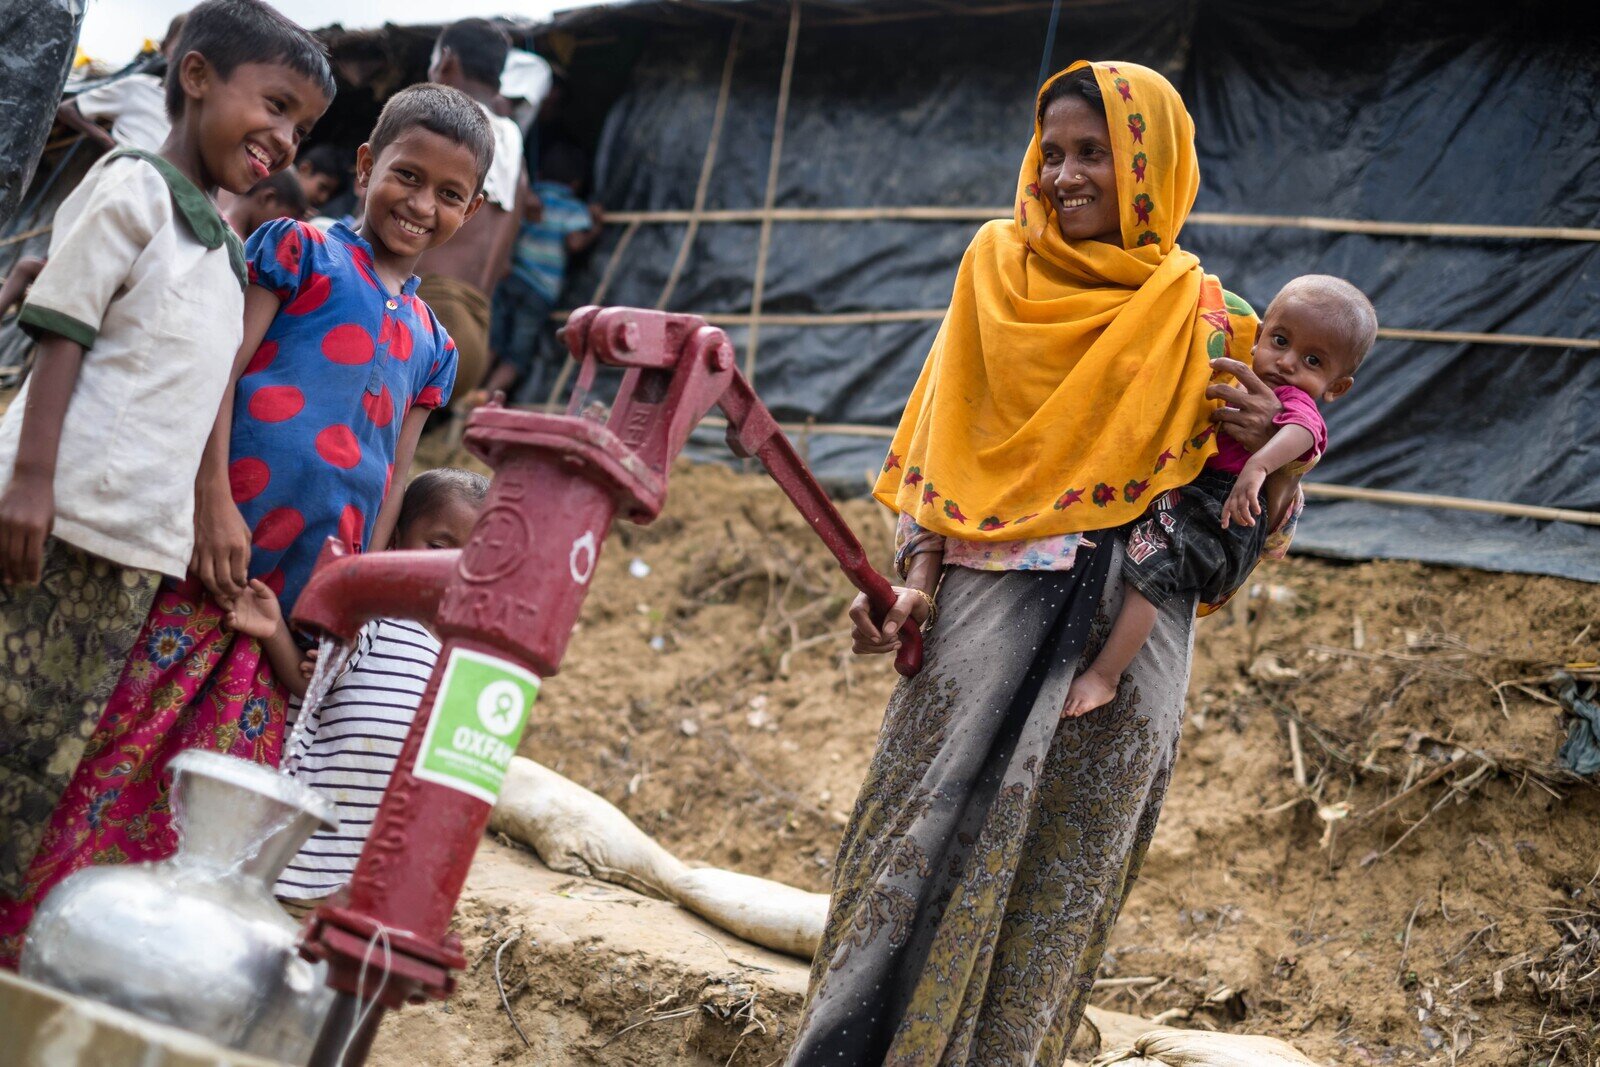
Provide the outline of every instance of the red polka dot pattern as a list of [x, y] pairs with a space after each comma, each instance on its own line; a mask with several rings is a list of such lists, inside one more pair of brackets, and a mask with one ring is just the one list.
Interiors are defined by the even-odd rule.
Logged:
[[279, 349], [278, 343], [274, 341], [264, 341], [253, 355], [243, 371], [241, 377], [259, 372], [267, 369], [278, 355]]
[[411, 331], [400, 320], [392, 316], [385, 315], [381, 331], [380, 342], [388, 346], [389, 355], [398, 360], [409, 361], [413, 348]]
[[360, 509], [353, 505], [347, 505], [342, 511], [339, 522], [337, 536], [345, 545], [353, 550], [359, 551], [362, 547], [365, 531], [365, 519]]
[[373, 272], [373, 264], [370, 256], [363, 249], [351, 247], [351, 259], [359, 274], [368, 285], [375, 289], [380, 289]]
[[299, 294], [283, 308], [283, 313], [296, 316], [305, 315], [320, 308], [328, 299], [331, 292], [331, 280], [328, 275], [313, 273], [300, 290]]
[[294, 227], [285, 231], [274, 255], [281, 269], [288, 274], [297, 277], [299, 273], [302, 250], [302, 241], [299, 227]]
[[329, 330], [322, 340], [321, 347], [323, 354], [332, 362], [348, 365], [358, 365], [370, 362], [374, 355], [375, 347], [371, 334], [356, 323], [342, 323]]
[[229, 479], [232, 498], [236, 504], [245, 502], [254, 498], [265, 490], [270, 481], [270, 469], [267, 463], [258, 458], [246, 457], [233, 461], [229, 466]]
[[332, 465], [345, 469], [351, 469], [359, 464], [361, 456], [360, 444], [350, 427], [339, 423], [325, 428], [316, 435], [315, 446], [318, 455]]
[[285, 506], [268, 511], [255, 526], [252, 542], [255, 546], [268, 551], [281, 551], [289, 548], [304, 529], [306, 524], [303, 514], [296, 508]]
[[287, 421], [297, 415], [305, 406], [305, 395], [295, 386], [267, 386], [256, 391], [249, 400], [247, 408], [251, 416], [261, 421], [272, 423]]
[[368, 416], [377, 427], [387, 427], [392, 420], [395, 413], [393, 398], [387, 387], [380, 387], [379, 393], [375, 396], [369, 392], [362, 392], [362, 405]]

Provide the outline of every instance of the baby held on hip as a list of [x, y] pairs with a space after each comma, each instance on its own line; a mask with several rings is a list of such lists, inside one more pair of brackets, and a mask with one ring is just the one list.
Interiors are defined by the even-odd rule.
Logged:
[[[1281, 409], [1273, 420], [1277, 430], [1254, 452], [1225, 434], [1219, 435], [1219, 450], [1206, 469], [1233, 476], [1233, 484], [1213, 521], [1185, 524], [1188, 546], [1162, 543], [1161, 548], [1207, 554], [1206, 566], [1217, 558], [1212, 546], [1194, 542], [1246, 535], [1260, 522], [1281, 523], [1289, 509], [1295, 475], [1318, 457], [1326, 445], [1326, 429], [1316, 405], [1332, 402], [1346, 394], [1376, 335], [1377, 319], [1368, 299], [1350, 283], [1329, 276], [1311, 275], [1291, 279], [1268, 306], [1251, 353], [1254, 374], [1272, 390]], [[1154, 587], [1139, 580], [1138, 561], [1130, 559], [1124, 574], [1128, 580], [1123, 605], [1101, 652], [1071, 683], [1061, 717], [1078, 717], [1112, 701], [1125, 669], [1148, 638], [1159, 611], [1143, 590]], [[1202, 494], [1176, 490], [1177, 508], [1204, 509]], [[1169, 573], [1191, 573], [1180, 564], [1168, 566]], [[1174, 589], [1172, 593], [1196, 594], [1199, 589]], [[1158, 498], [1157, 507], [1174, 493]]]

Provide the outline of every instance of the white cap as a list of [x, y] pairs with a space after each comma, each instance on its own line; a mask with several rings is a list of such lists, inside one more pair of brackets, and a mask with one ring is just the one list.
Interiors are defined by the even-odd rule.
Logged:
[[522, 99], [537, 107], [547, 94], [552, 82], [551, 65], [543, 58], [532, 52], [514, 48], [509, 51], [502, 73], [500, 89], [501, 94], [510, 99]]

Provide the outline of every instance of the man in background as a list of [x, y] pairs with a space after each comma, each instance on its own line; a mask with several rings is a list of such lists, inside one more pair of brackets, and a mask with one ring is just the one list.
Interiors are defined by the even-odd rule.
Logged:
[[513, 121], [501, 114], [500, 78], [512, 43], [504, 31], [486, 19], [470, 18], [446, 26], [437, 40], [428, 74], [429, 80], [455, 88], [473, 98], [489, 117], [495, 136], [495, 153], [484, 183], [484, 205], [450, 242], [423, 255], [416, 270], [423, 277], [416, 294], [429, 305], [456, 343], [459, 361], [452, 410], [466, 407], [466, 398], [482, 385], [492, 361], [489, 339], [490, 293], [510, 269], [511, 252], [529, 197], [521, 131]]

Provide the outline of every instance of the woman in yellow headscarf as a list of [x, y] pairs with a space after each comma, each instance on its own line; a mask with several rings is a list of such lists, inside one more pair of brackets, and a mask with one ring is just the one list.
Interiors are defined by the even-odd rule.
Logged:
[[[890, 651], [900, 621], [942, 615], [928, 631], [923, 672], [896, 689], [838, 858], [831, 909], [789, 1065], [1059, 1065], [1084, 1008], [1111, 927], [1144, 857], [1175, 760], [1196, 605], [1167, 605], [1112, 702], [1080, 718], [1060, 718], [1068, 686], [1118, 611], [1122, 546], [1115, 529], [1137, 518], [1162, 491], [1190, 482], [1213, 452], [1216, 421], [1252, 449], [1269, 436], [1275, 402], [1245, 366], [1257, 320], [1175, 242], [1200, 182], [1191, 121], [1176, 90], [1156, 72], [1130, 63], [1077, 63], [1048, 81], [1039, 94], [1034, 136], [1019, 177], [1013, 218], [985, 224], [964, 254], [949, 308], [875, 486], [878, 499], [900, 513], [897, 564], [907, 581], [895, 610], [879, 625], [860, 600], [852, 610], [858, 653]], [[1210, 385], [1214, 360], [1249, 386]]]

